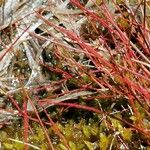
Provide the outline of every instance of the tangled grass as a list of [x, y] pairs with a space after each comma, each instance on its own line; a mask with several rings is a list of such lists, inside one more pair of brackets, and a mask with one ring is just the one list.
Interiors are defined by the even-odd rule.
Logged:
[[[149, 1], [133, 1], [121, 0], [104, 2], [100, 0], [65, 0], [29, 1], [25, 0], [20, 2], [15, 1], [9, 10], [11, 0], [0, 2], [1, 11], [0, 30], [1, 35], [0, 44], [0, 95], [1, 93], [0, 105], [1, 145], [1, 149], [53, 149], [64, 150], [68, 149], [75, 150], [84, 149], [95, 150], [100, 149], [105, 150], [110, 149], [149, 149], [150, 141], [150, 125], [149, 121], [150, 115], [150, 57], [150, 6]], [[10, 128], [6, 124], [11, 124]]]

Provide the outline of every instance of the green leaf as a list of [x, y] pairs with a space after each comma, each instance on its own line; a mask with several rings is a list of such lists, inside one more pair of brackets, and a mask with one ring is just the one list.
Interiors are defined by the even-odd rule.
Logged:
[[77, 150], [77, 148], [75, 144], [76, 143], [74, 143], [71, 141], [69, 141], [69, 145], [71, 150]]
[[95, 148], [94, 149], [95, 145], [94, 147], [95, 144], [88, 141], [84, 141], [84, 142], [88, 148], [90, 150], [94, 150]]
[[63, 150], [68, 150], [63, 144], [59, 144], [60, 149]]
[[84, 125], [82, 128], [83, 134], [88, 138], [90, 138], [91, 134], [89, 129], [88, 126]]
[[112, 138], [113, 137], [109, 136], [104, 135], [106, 134], [100, 133], [100, 139], [99, 144], [100, 150], [107, 150], [109, 145], [110, 145], [110, 143], [112, 139]]
[[132, 134], [132, 130], [128, 129], [126, 129], [124, 128], [121, 133], [121, 134], [124, 139], [129, 141], [130, 139], [131, 141]]
[[13, 148], [13, 144], [7, 143], [3, 143], [5, 149], [10, 150], [14, 149]]

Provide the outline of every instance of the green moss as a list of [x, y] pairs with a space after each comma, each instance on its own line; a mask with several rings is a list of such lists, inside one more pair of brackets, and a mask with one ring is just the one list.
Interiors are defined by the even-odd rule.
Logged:
[[73, 141], [69, 141], [69, 145], [71, 149], [72, 150], [77, 150], [77, 146], [76, 145]]
[[12, 150], [13, 148], [13, 144], [7, 143], [3, 143], [3, 148], [8, 150]]
[[130, 128], [128, 129], [123, 128], [121, 134], [124, 139], [124, 140], [131, 141], [132, 135], [132, 130]]
[[94, 150], [95, 148], [95, 144], [88, 141], [84, 141], [85, 144], [89, 150]]
[[[91, 121], [87, 124], [87, 123], [86, 119], [81, 119], [78, 123], [71, 119], [66, 123], [64, 125], [59, 122], [56, 123], [56, 125], [59, 129], [59, 130], [63, 135], [67, 142], [71, 150], [91, 150], [98, 149], [105, 150], [109, 149], [111, 143], [113, 148], [116, 148], [116, 145], [120, 143], [117, 138], [113, 136], [116, 132], [120, 133], [119, 135], [125, 143], [130, 143], [132, 139], [132, 141], [136, 141], [139, 146], [141, 141], [137, 141], [136, 137], [136, 133], [132, 133], [134, 132], [129, 128], [125, 128], [123, 124], [119, 121], [115, 119], [108, 117], [107, 117], [99, 124], [96, 119]], [[23, 141], [23, 129], [21, 126], [13, 125], [15, 126], [5, 128], [5, 131], [1, 131], [0, 134], [1, 136], [2, 148], [7, 149], [23, 149], [25, 145], [21, 143], [9, 140], [9, 138], [11, 138], [19, 141]], [[34, 133], [29, 133], [28, 143], [33, 143], [31, 144], [43, 150], [47, 150], [49, 146], [47, 139], [41, 127], [38, 123], [32, 122], [31, 124], [32, 132]], [[50, 126], [47, 126], [47, 132], [52, 141], [54, 146], [56, 150], [66, 150], [67, 148], [62, 139], [55, 132]], [[121, 118], [121, 114], [117, 114], [116, 117]], [[108, 127], [109, 123], [111, 123], [111, 128]], [[29, 146], [31, 150], [35, 149], [33, 148]], [[131, 149], [133, 148], [132, 144], [131, 146], [130, 144]], [[139, 134], [138, 137], [140, 137]]]

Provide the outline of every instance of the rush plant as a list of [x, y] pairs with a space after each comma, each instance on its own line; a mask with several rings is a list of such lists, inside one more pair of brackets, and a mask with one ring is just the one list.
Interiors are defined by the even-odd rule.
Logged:
[[[1, 46], [2, 50], [0, 55], [2, 76], [0, 80], [2, 92], [2, 96], [5, 101], [5, 107], [2, 107], [0, 102], [0, 109], [3, 113], [2, 130], [2, 147], [6, 149], [10, 147], [13, 149], [30, 149], [74, 150], [87, 149], [91, 150], [132, 149], [150, 149], [150, 49], [150, 1], [142, 0], [135, 1], [119, 0], [104, 1], [102, 0], [58, 0], [45, 2], [42, 7], [41, 2], [38, 7], [28, 14], [13, 21], [11, 26], [1, 30]], [[11, 34], [12, 39], [6, 38], [5, 32]], [[19, 123], [20, 126], [16, 134], [13, 134]], [[11, 127], [4, 126], [12, 121]], [[6, 112], [10, 112], [9, 119]], [[7, 48], [6, 44], [10, 45]]]

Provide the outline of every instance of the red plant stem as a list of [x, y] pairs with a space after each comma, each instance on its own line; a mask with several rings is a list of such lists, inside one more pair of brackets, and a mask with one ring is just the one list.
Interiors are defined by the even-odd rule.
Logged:
[[44, 21], [47, 25], [52, 26], [56, 29], [63, 33], [64, 34], [65, 34], [70, 38], [75, 41], [81, 46], [84, 51], [86, 51], [95, 56], [95, 58], [98, 58], [101, 62], [102, 63], [109, 67], [112, 67], [112, 65], [103, 58], [103, 56], [96, 52], [95, 49], [88, 45], [79, 37], [75, 33], [64, 28], [56, 25], [52, 22], [49, 21], [41, 15], [42, 14], [37, 13], [37, 17]]
[[22, 33], [11, 45], [0, 57], [0, 62], [6, 54], [13, 49], [13, 47], [22, 36], [26, 31], [27, 33], [27, 31], [30, 27], [30, 26], [26, 28]]
[[60, 68], [52, 67], [46, 64], [43, 64], [41, 61], [40, 63], [41, 65], [45, 67], [51, 71], [53, 71], [59, 73], [63, 75], [64, 74], [67, 78], [66, 79], [72, 78], [72, 75], [61, 69]]
[[35, 113], [35, 115], [36, 115], [43, 130], [43, 131], [45, 134], [50, 145], [51, 150], [55, 150], [53, 146], [52, 142], [47, 132], [41, 119], [35, 106], [33, 102], [30, 98], [26, 90], [25, 89], [25, 94], [29, 102]]
[[[113, 115], [107, 113], [103, 114], [105, 113], [101, 111], [92, 107], [82, 105], [78, 104], [68, 103], [61, 102], [57, 103], [58, 102], [54, 103], [56, 102], [47, 102], [47, 103], [56, 105], [65, 106], [71, 107], [79, 109], [83, 109], [94, 112], [95, 113], [107, 116], [108, 115], [115, 119], [116, 119], [130, 126], [143, 134], [146, 135], [150, 132], [149, 131], [145, 131], [145, 130], [139, 127], [133, 125], [126, 121], [116, 117]], [[40, 106], [41, 105], [43, 104], [40, 104], [40, 101], [38, 102]]]
[[[45, 113], [51, 125], [52, 125], [53, 129], [63, 141], [67, 149], [70, 150], [69, 146], [67, 141], [63, 135], [59, 130], [59, 129], [55, 123], [53, 121], [50, 116], [50, 114], [49, 116], [47, 112], [44, 108], [43, 110]], [[40, 107], [42, 107], [41, 105]]]
[[24, 114], [23, 113], [21, 109], [17, 103], [17, 101], [10, 95], [6, 96], [9, 98], [12, 103], [16, 108], [19, 112], [20, 115]]
[[[28, 125], [29, 127], [28, 120], [27, 107], [27, 100], [24, 96], [24, 100], [22, 101], [24, 101], [23, 106], [23, 115], [24, 129], [24, 139], [25, 143], [28, 143]], [[25, 150], [28, 150], [28, 146], [29, 145], [25, 144]]]

